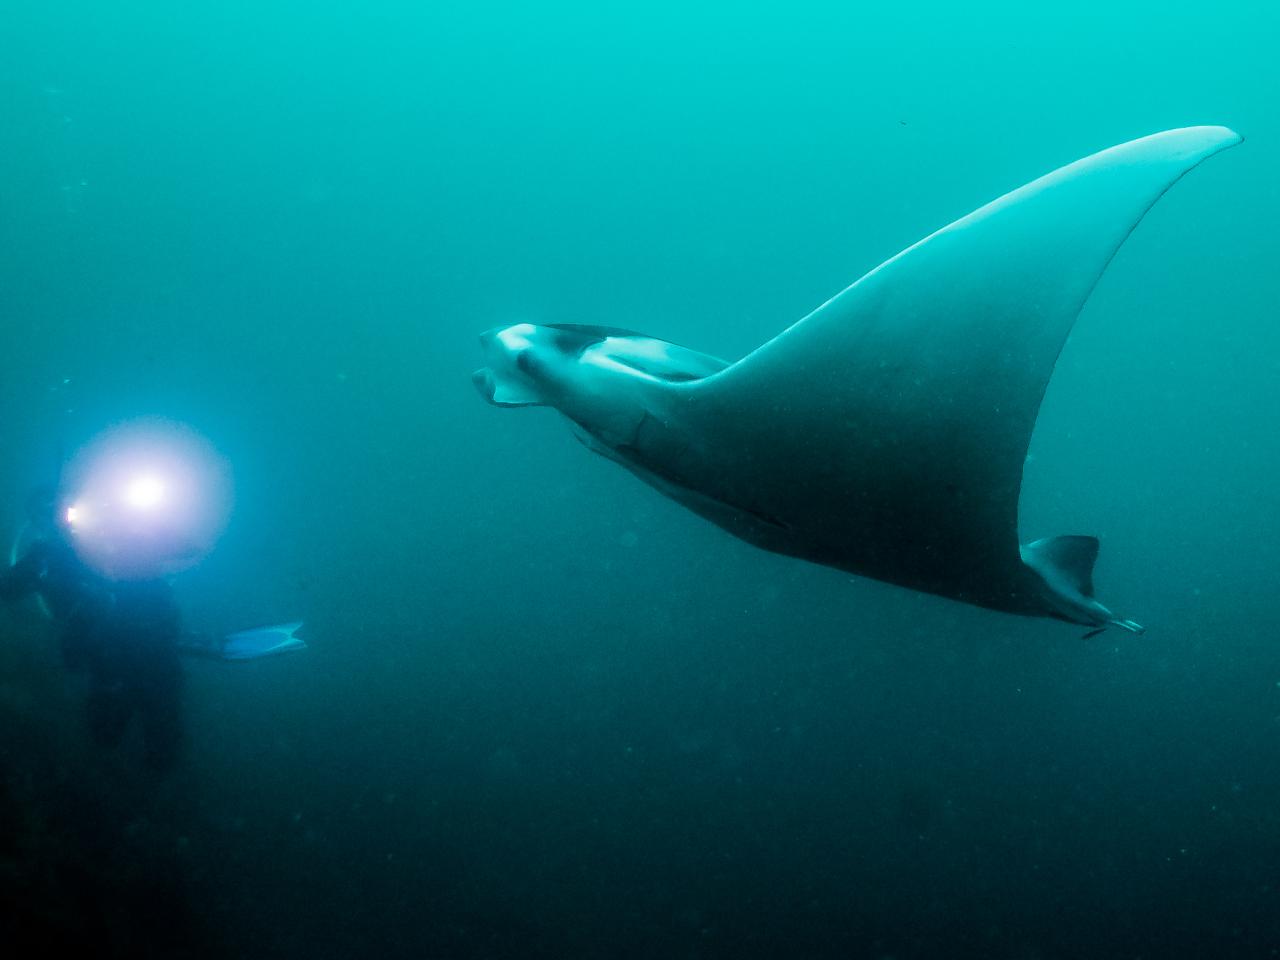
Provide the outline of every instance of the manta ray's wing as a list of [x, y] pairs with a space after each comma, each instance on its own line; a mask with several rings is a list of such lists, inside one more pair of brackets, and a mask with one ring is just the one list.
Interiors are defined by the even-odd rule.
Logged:
[[979, 595], [992, 584], [1005, 583], [1018, 560], [1017, 505], [1025, 454], [1048, 379], [1072, 324], [1110, 259], [1148, 209], [1177, 179], [1205, 158], [1240, 141], [1239, 135], [1223, 127], [1194, 127], [1163, 132], [1106, 150], [1055, 171], [990, 203], [902, 252], [738, 363], [700, 382], [680, 386], [687, 425], [706, 438], [721, 500], [788, 524], [810, 558], [892, 582], [988, 604], [1004, 605], [1004, 599]]

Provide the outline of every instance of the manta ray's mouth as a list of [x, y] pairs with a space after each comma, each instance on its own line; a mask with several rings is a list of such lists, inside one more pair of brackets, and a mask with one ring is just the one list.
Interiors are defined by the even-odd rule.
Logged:
[[472, 372], [471, 379], [481, 396], [492, 405], [504, 407], [536, 406], [544, 403], [536, 388], [515, 374], [505, 375], [491, 367], [482, 367]]

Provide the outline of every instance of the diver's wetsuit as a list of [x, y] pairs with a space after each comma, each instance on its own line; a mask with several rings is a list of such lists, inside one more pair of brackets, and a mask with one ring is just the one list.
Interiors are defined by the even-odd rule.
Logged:
[[51, 617], [59, 627], [64, 660], [68, 668], [79, 671], [88, 667], [95, 623], [107, 598], [106, 585], [86, 568], [68, 543], [56, 536], [36, 538], [14, 566], [0, 574], [0, 599], [11, 601], [34, 593], [41, 596]]
[[147, 764], [157, 769], [168, 769], [176, 759], [181, 738], [181, 670], [177, 646], [180, 629], [180, 616], [169, 585], [162, 580], [113, 584], [110, 604], [98, 627], [100, 639], [90, 672], [89, 719], [94, 738], [103, 745], [116, 744], [122, 737], [132, 716], [136, 713], [142, 725]]
[[180, 617], [169, 586], [163, 580], [109, 583], [86, 569], [67, 542], [54, 536], [37, 539], [18, 562], [0, 576], [0, 598], [13, 599], [29, 594], [40, 593], [60, 628], [64, 660], [69, 668], [89, 672], [88, 717], [91, 734], [97, 744], [114, 745], [122, 738], [134, 713], [142, 724], [147, 765], [159, 770], [169, 769], [176, 759], [181, 739], [181, 671], [178, 656]]

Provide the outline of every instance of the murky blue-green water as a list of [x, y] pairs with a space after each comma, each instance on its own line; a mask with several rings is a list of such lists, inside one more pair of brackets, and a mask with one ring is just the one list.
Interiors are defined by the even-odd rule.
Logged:
[[[1262, 4], [768, 4], [92, 3], [13, 0], [0, 26], [0, 502], [6, 536], [18, 525], [25, 491], [106, 424], [145, 413], [191, 423], [234, 467], [237, 509], [215, 553], [175, 582], [187, 622], [210, 631], [305, 618], [307, 653], [249, 664], [187, 663], [182, 764], [163, 780], [140, 768], [136, 742], [104, 754], [85, 739], [79, 681], [62, 670], [50, 628], [26, 605], [0, 612], [0, 927], [108, 956], [292, 958], [885, 958], [1268, 957], [1280, 949], [1280, 649], [1277, 634], [1280, 191], [1280, 16]], [[575, 443], [553, 412], [488, 408], [468, 382], [482, 329], [523, 320], [627, 326], [729, 358], [740, 356], [909, 243], [1007, 190], [1092, 151], [1164, 128], [1225, 123], [1247, 140], [1178, 183], [1134, 233], [1096, 289], [1061, 359], [1038, 424], [1022, 497], [1023, 534], [1097, 533], [1102, 596], [1150, 627], [1142, 638], [997, 615], [764, 553], [731, 539]]]

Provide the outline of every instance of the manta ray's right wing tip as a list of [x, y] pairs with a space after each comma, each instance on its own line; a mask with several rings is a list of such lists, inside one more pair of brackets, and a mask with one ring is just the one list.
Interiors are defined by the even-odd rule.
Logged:
[[1222, 125], [1209, 125], [1192, 129], [1202, 129], [1207, 133], [1217, 138], [1221, 138], [1224, 146], [1231, 146], [1243, 142], [1244, 137], [1232, 128]]
[[[1244, 138], [1233, 129], [1224, 125], [1209, 124], [1205, 125], [1196, 125], [1180, 128], [1175, 128], [1164, 132], [1172, 134], [1196, 134], [1201, 135], [1207, 139], [1214, 140], [1220, 139], [1232, 143], [1239, 142]], [[1154, 136], [1163, 135], [1158, 133]]]
[[1132, 151], [1138, 160], [1147, 160], [1158, 154], [1167, 161], [1189, 160], [1191, 166], [1208, 157], [1243, 142], [1244, 138], [1234, 130], [1224, 125], [1197, 125], [1161, 131], [1115, 147], [1110, 151], [1104, 151], [1098, 156], [1105, 156], [1113, 151]]

